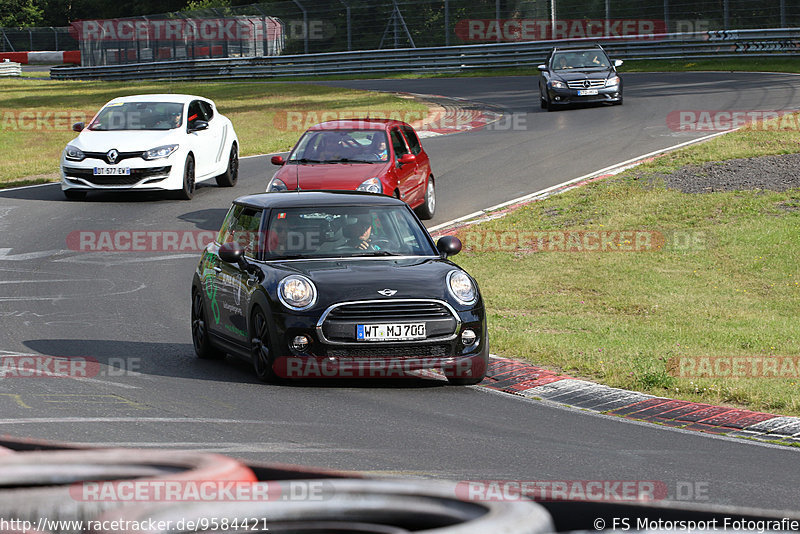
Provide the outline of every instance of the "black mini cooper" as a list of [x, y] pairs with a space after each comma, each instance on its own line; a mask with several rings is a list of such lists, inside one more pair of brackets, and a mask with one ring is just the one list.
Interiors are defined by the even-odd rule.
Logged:
[[461, 250], [461, 241], [448, 235], [435, 242], [407, 204], [391, 197], [359, 192], [287, 192], [253, 194], [235, 200], [215, 241], [206, 248], [193, 278], [191, 320], [194, 348], [199, 358], [222, 358], [228, 353], [250, 359], [258, 377], [266, 381], [276, 378], [359, 377], [390, 378], [412, 376], [420, 369], [438, 368], [454, 384], [477, 384], [485, 377], [489, 354], [484, 306], [477, 284], [466, 272], [447, 259]]

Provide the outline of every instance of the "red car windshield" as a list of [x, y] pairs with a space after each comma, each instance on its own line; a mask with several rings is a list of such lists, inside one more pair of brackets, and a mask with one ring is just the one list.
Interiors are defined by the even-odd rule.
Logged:
[[376, 163], [388, 161], [389, 157], [386, 133], [382, 130], [312, 130], [305, 133], [288, 159], [289, 162], [298, 163]]

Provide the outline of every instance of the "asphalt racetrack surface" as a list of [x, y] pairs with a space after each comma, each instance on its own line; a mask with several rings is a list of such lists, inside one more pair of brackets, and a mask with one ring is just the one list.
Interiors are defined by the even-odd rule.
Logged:
[[[57, 184], [0, 193], [0, 356], [27, 354], [89, 357], [101, 363], [91, 378], [9, 377], [0, 380], [0, 434], [112, 446], [155, 447], [209, 450], [244, 458], [380, 473], [468, 480], [562, 481], [655, 481], [666, 486], [669, 496], [701, 504], [714, 503], [800, 511], [798, 453], [794, 448], [703, 435], [596, 415], [473, 387], [451, 387], [442, 379], [412, 379], [388, 381], [303, 382], [292, 385], [259, 384], [245, 361], [198, 361], [193, 352], [189, 324], [189, 283], [200, 254], [174, 251], [97, 253], [69, 249], [67, 236], [80, 231], [134, 231], [217, 230], [233, 197], [262, 190], [275, 169], [266, 157], [242, 159], [239, 185], [232, 190], [201, 186], [192, 202], [171, 201], [154, 194], [91, 194], [86, 202], [66, 202]], [[781, 110], [796, 107], [800, 78], [788, 75], [741, 73], [626, 74], [624, 106], [580, 108], [550, 113], [540, 110], [535, 77], [359, 81], [336, 83], [348, 87], [444, 95], [485, 102], [501, 108], [517, 127], [494, 128], [423, 140], [437, 177], [438, 207], [434, 225], [658, 149], [701, 137], [709, 132], [675, 132], [667, 126], [667, 115], [677, 110]]]

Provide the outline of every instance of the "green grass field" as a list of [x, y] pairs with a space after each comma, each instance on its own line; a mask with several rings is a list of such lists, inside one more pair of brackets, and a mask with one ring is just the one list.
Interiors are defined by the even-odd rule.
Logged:
[[66, 144], [77, 135], [70, 130], [73, 122], [88, 121], [103, 104], [115, 97], [143, 93], [180, 93], [197, 94], [213, 99], [219, 110], [231, 119], [239, 137], [242, 156], [287, 150], [294, 144], [304, 129], [323, 117], [321, 111], [365, 113], [395, 113], [402, 117], [424, 116], [427, 106], [416, 101], [387, 94], [308, 85], [269, 83], [144, 83], [140, 84], [97, 82], [54, 81], [33, 77], [5, 80], [0, 87], [0, 151], [5, 155], [0, 161], [0, 188], [56, 180], [60, 154]]
[[[769, 154], [800, 152], [800, 132], [747, 128], [677, 151], [613, 177], [528, 205], [504, 217], [459, 231], [467, 249], [454, 259], [477, 278], [488, 307], [492, 353], [522, 358], [538, 365], [612, 386], [683, 399], [740, 406], [783, 414], [800, 415], [800, 369], [786, 378], [704, 378], [677, 376], [676, 359], [711, 357], [796, 358], [800, 350], [800, 192], [745, 191], [686, 194], [665, 188], [662, 175], [684, 165]], [[651, 239], [662, 247], [629, 246], [640, 251], [575, 251], [581, 248], [548, 244], [554, 231], [608, 232], [621, 231], [657, 232], [664, 240]], [[542, 243], [524, 237], [537, 230]]]

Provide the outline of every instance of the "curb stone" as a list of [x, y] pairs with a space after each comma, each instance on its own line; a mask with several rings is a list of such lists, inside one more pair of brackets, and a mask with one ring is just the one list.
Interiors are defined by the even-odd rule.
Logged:
[[517, 360], [491, 356], [487, 376], [480, 386], [533, 399], [544, 400], [589, 411], [694, 431], [800, 446], [800, 417], [790, 417], [741, 409], [673, 399], [616, 388], [563, 375]]

